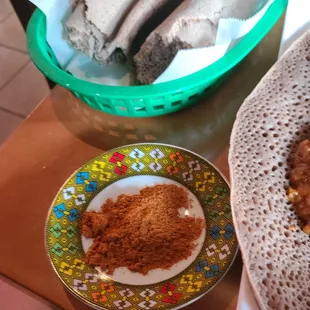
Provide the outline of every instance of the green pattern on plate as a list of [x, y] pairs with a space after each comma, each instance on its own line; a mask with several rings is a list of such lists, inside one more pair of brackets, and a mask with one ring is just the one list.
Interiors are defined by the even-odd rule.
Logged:
[[[159, 144], [138, 144], [121, 147], [107, 152], [92, 160], [82, 167], [71, 176], [58, 193], [53, 203], [48, 216], [46, 228], [46, 241], [47, 251], [57, 275], [69, 290], [88, 304], [98, 308], [113, 309], [170, 309], [184, 306], [205, 293], [213, 287], [228, 270], [234, 259], [238, 248], [237, 241], [233, 225], [230, 204], [230, 192], [229, 187], [221, 175], [210, 163], [198, 156], [188, 151], [177, 147]], [[85, 255], [82, 246], [79, 225], [83, 213], [93, 198], [107, 186], [119, 180], [136, 175], [154, 175], [168, 178], [180, 183], [189, 189], [201, 203], [207, 223], [207, 234], [202, 249], [193, 263], [181, 273], [166, 281], [151, 285], [134, 286], [122, 284], [108, 279], [103, 279], [95, 269], [85, 264], [83, 260]]]

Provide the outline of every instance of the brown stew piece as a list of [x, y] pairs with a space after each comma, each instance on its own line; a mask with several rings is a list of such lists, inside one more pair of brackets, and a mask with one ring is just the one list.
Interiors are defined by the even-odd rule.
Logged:
[[310, 235], [310, 142], [308, 139], [301, 142], [298, 146], [295, 152], [292, 157], [292, 169], [290, 179], [291, 187], [288, 192], [288, 198], [293, 204], [299, 217], [306, 222], [303, 230], [306, 234]]

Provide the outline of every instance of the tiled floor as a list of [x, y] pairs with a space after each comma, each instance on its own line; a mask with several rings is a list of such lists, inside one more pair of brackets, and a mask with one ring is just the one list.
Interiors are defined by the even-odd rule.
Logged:
[[9, 1], [10, 0], [0, 0], [0, 145], [10, 134], [36, 106], [49, 92], [49, 88], [44, 77], [36, 68], [32, 63], [27, 53], [25, 33]]
[[[44, 78], [32, 63], [27, 53], [25, 34], [23, 29], [9, 1], [10, 0], [0, 0], [0, 145], [23, 120], [49, 92], [48, 86]], [[0, 308], [10, 310], [20, 309], [25, 310], [39, 310], [56, 309], [40, 298], [6, 279], [0, 276]]]

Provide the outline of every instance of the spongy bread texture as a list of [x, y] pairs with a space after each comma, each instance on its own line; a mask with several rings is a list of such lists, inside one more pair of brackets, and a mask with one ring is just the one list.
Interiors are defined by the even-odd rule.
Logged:
[[138, 0], [85, 0], [86, 6], [87, 7], [86, 16], [87, 20], [93, 24], [101, 33], [105, 34], [108, 38], [112, 38], [116, 33], [121, 25], [123, 21], [133, 6]]
[[89, 28], [85, 20], [85, 5], [83, 2], [79, 2], [73, 12], [73, 13], [67, 21], [66, 23], [67, 37], [68, 41], [77, 49], [91, 57], [93, 56], [93, 49], [90, 48], [93, 39]]
[[152, 83], [168, 66], [173, 59], [179, 49], [193, 48], [210, 46], [214, 44], [219, 20], [222, 18], [232, 17], [244, 19], [250, 17], [257, 5], [257, 0], [249, 0], [245, 1], [237, 0], [185, 0], [162, 24], [153, 31], [142, 46], [139, 52], [135, 57], [138, 80], [142, 83]]
[[300, 230], [300, 224], [292, 206], [288, 201], [286, 195], [286, 190], [289, 185], [290, 157], [299, 142], [310, 137], [310, 33], [309, 31], [295, 42], [292, 46], [270, 70], [243, 104], [237, 115], [231, 137], [231, 146], [229, 156], [232, 189], [231, 194], [231, 201], [235, 226], [244, 262], [253, 291], [259, 304], [262, 309], [310, 309], [310, 238]]
[[119, 48], [127, 58], [132, 43], [135, 37], [140, 29], [147, 20], [161, 8], [171, 0], [138, 0], [135, 4], [127, 16], [116, 35], [111, 42], [107, 44], [106, 48], [104, 49], [105, 57], [108, 58]]
[[101, 63], [107, 63], [114, 60], [108, 57], [104, 51], [106, 44], [113, 40], [115, 35], [119, 29], [130, 10], [137, 0], [103, 0], [81, 0], [74, 9], [73, 13], [66, 22], [67, 38], [70, 43], [78, 50]]

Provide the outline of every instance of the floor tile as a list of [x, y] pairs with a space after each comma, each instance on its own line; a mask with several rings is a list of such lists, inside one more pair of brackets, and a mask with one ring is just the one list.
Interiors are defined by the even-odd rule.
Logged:
[[5, 83], [6, 83], [26, 65], [29, 60], [29, 56], [23, 53], [14, 51], [7, 48], [3, 47], [0, 46], [0, 89], [2, 88]]
[[26, 37], [25, 32], [16, 14], [12, 13], [7, 19], [0, 24], [0, 45], [4, 45], [8, 47], [12, 47], [20, 50], [25, 52], [27, 51], [26, 42]]
[[[19, 117], [16, 116], [4, 111], [0, 110], [0, 144], [3, 143], [12, 132], [23, 120], [23, 118]], [[1, 301], [1, 297], [0, 299]]]
[[4, 108], [7, 110], [17, 113], [18, 115], [27, 116], [37, 105], [37, 104], [49, 94], [50, 90], [44, 77], [31, 61], [20, 73], [18, 73], [14, 79], [0, 91], [0, 107]]
[[10, 13], [14, 11], [12, 6], [9, 0], [0, 0], [0, 22], [4, 20]]
[[39, 299], [34, 298], [28, 294], [14, 287], [7, 281], [2, 278], [0, 281], [0, 293], [1, 307], [2, 309], [13, 310], [17, 309], [28, 310], [48, 310], [52, 309], [52, 306], [49, 306], [48, 303], [41, 302]]

